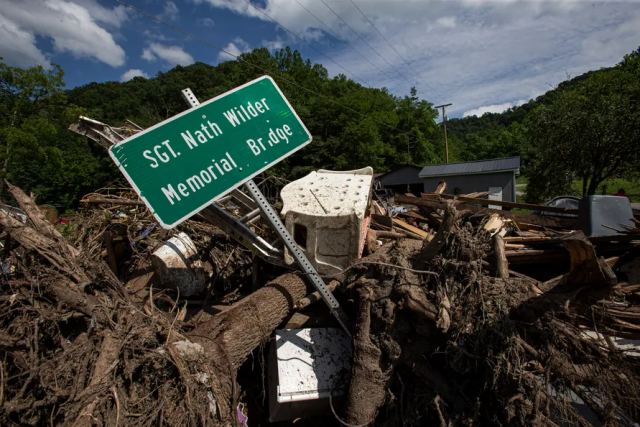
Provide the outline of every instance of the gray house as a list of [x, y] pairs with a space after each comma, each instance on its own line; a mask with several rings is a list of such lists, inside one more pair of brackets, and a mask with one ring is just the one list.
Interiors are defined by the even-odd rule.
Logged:
[[433, 192], [441, 180], [447, 183], [447, 194], [469, 194], [467, 193], [490, 191], [489, 199], [516, 202], [515, 188], [516, 178], [520, 168], [520, 156], [451, 164], [427, 165], [418, 174], [424, 185], [424, 192]]
[[423, 179], [418, 176], [423, 167], [408, 164], [406, 165], [399, 166], [386, 173], [374, 175], [375, 185], [387, 189], [392, 189], [396, 193], [404, 194], [410, 192], [418, 196], [424, 191]]

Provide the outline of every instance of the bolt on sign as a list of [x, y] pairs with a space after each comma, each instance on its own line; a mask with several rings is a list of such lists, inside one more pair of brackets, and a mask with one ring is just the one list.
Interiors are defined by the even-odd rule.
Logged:
[[263, 76], [201, 104], [112, 146], [109, 151], [112, 158], [159, 222], [165, 228], [171, 228], [184, 221], [227, 193], [311, 142], [312, 137], [281, 91], [271, 77]]

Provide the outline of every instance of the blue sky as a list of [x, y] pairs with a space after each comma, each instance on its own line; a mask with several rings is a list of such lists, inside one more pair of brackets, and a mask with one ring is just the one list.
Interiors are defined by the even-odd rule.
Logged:
[[[501, 111], [537, 96], [566, 79], [592, 69], [614, 65], [626, 54], [640, 45], [640, 2], [634, 2], [473, 0], [462, 1], [338, 0], [253, 0], [249, 5], [248, 0], [127, 0], [130, 4], [194, 35], [235, 54], [264, 46], [272, 50], [288, 45], [301, 51], [304, 56], [323, 64], [331, 75], [342, 73], [368, 86], [389, 88], [395, 95], [406, 95], [412, 85], [417, 87], [419, 96], [435, 103], [454, 103], [448, 111], [451, 117]], [[111, 0], [0, 0], [0, 55], [12, 66], [58, 63], [65, 69], [68, 88], [96, 81], [125, 81], [135, 76], [151, 77], [178, 64], [187, 65], [196, 61], [212, 64], [234, 59]], [[273, 22], [266, 15], [288, 28], [296, 37]]]

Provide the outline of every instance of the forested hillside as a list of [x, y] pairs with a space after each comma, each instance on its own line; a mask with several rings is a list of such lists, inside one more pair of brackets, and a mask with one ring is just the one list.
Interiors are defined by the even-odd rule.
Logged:
[[[317, 168], [344, 170], [372, 166], [376, 172], [384, 172], [396, 165], [410, 163], [420, 165], [444, 162], [444, 137], [432, 104], [417, 97], [415, 90], [403, 97], [393, 96], [385, 89], [366, 88], [340, 75], [331, 79], [323, 66], [303, 59], [299, 53], [287, 48], [273, 54], [264, 48], [242, 55], [238, 61], [225, 62], [215, 66], [199, 63], [184, 67], [180, 66], [149, 79], [137, 77], [128, 82], [93, 83], [70, 90], [64, 90], [64, 72], [56, 66], [47, 72], [40, 67], [24, 69], [10, 67], [0, 62], [0, 176], [38, 195], [38, 203], [51, 203], [62, 211], [75, 208], [81, 196], [116, 179], [122, 178], [103, 149], [66, 129], [81, 114], [115, 126], [128, 119], [146, 128], [186, 109], [180, 90], [189, 87], [200, 100], [207, 100], [265, 74], [274, 78], [312, 134], [315, 142], [269, 170], [273, 174], [295, 179]], [[635, 50], [615, 67], [587, 73], [567, 81], [533, 101], [502, 113], [448, 121], [451, 162], [519, 155], [523, 158], [523, 172], [529, 177], [528, 200], [537, 201], [572, 191], [571, 186], [577, 178], [583, 182], [583, 194], [592, 193], [603, 180], [616, 177], [631, 179], [637, 177], [640, 153], [640, 53]]]
[[[215, 66], [199, 63], [186, 67], [179, 66], [152, 79], [137, 78], [127, 83], [112, 82], [83, 86], [70, 91], [68, 95], [71, 103], [82, 106], [90, 117], [108, 123], [120, 123], [126, 118], [146, 127], [168, 118], [187, 108], [181, 96], [181, 89], [189, 87], [200, 100], [207, 100], [267, 73], [274, 78], [315, 139], [310, 146], [278, 165], [273, 172], [296, 177], [318, 167], [337, 169], [347, 169], [371, 166], [378, 171], [386, 171], [389, 167], [409, 161], [419, 164], [440, 160], [444, 142], [437, 143], [442, 137], [435, 121], [437, 113], [428, 102], [419, 100], [415, 94], [400, 98], [392, 95], [384, 89], [366, 88], [342, 76], [331, 79], [323, 66], [303, 60], [299, 53], [286, 48], [272, 55], [266, 48], [242, 55], [242, 61], [231, 61]], [[411, 138], [411, 159], [407, 157], [407, 138]]]
[[[528, 180], [525, 200], [532, 202], [542, 202], [558, 195], [571, 194], [582, 196], [593, 194], [605, 181], [620, 178], [637, 184], [640, 168], [640, 48], [626, 56], [617, 66], [586, 73], [561, 83], [555, 88], [521, 106], [513, 108], [499, 114], [489, 114], [450, 120], [447, 127], [453, 161], [465, 161], [519, 155], [522, 161], [522, 172]], [[618, 189], [610, 188], [610, 193]]]
[[[524, 125], [528, 124], [527, 120], [531, 112], [535, 111], [539, 106], [552, 104], [557, 97], [559, 93], [576, 90], [584, 81], [597, 74], [610, 72], [614, 68], [608, 68], [595, 71], [591, 71], [559, 83], [556, 87], [520, 106], [510, 108], [501, 113], [486, 113], [480, 117], [471, 116], [449, 119], [447, 125], [449, 144], [454, 157], [452, 161], [469, 161], [518, 155], [522, 156], [526, 154], [522, 147], [526, 144], [526, 129]], [[523, 159], [526, 168], [527, 159]]]

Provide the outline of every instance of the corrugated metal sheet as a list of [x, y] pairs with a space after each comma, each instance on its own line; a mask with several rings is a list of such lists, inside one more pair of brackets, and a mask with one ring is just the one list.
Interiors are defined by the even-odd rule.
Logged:
[[512, 157], [469, 162], [448, 164], [428, 165], [423, 168], [419, 174], [421, 178], [440, 176], [472, 174], [497, 171], [520, 169], [520, 156]]

